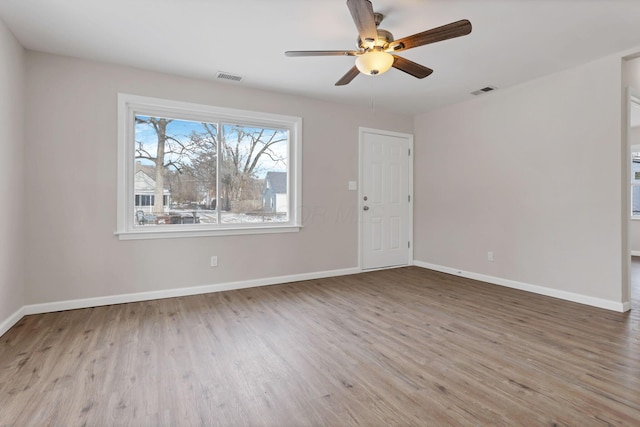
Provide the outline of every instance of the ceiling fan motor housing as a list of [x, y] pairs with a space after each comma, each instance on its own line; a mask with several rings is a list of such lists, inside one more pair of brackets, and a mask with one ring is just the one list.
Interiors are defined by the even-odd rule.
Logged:
[[[386, 30], [382, 29], [377, 29], [377, 40], [374, 41], [373, 46], [377, 46], [386, 49], [390, 43], [394, 41], [392, 33]], [[372, 47], [370, 43], [364, 42], [362, 40], [359, 36], [357, 39], [357, 47], [361, 50], [365, 50]]]

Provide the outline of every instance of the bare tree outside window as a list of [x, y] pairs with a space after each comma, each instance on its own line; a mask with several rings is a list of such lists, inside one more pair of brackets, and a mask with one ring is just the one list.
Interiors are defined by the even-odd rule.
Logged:
[[[223, 125], [223, 138], [221, 182], [224, 200], [223, 210], [228, 211], [238, 210], [231, 207], [232, 202], [248, 208], [252, 202], [261, 204], [260, 195], [266, 173], [271, 170], [286, 171], [287, 139], [287, 132], [282, 130], [258, 128], [236, 125]], [[253, 210], [258, 209], [258, 206], [253, 206]]]
[[171, 119], [141, 116], [136, 116], [136, 159], [146, 161], [152, 164], [154, 168], [154, 174], [153, 178], [155, 187], [153, 213], [159, 214], [165, 211], [163, 204], [164, 197], [165, 179], [168, 170], [172, 168], [179, 173], [188, 162], [190, 152], [193, 150], [193, 144], [191, 140], [173, 132], [170, 125], [175, 121]]

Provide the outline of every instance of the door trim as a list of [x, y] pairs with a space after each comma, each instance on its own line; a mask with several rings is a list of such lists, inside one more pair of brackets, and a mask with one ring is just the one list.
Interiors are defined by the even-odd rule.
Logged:
[[623, 255], [621, 265], [621, 299], [625, 312], [631, 309], [631, 282], [632, 278], [631, 269], [631, 256], [635, 256], [632, 250], [631, 227], [631, 213], [632, 207], [630, 185], [632, 173], [631, 170], [631, 118], [633, 105], [640, 105], [640, 93], [634, 87], [627, 87], [625, 103], [626, 111], [623, 109], [623, 116], [625, 123], [623, 131], [623, 158], [622, 177], [623, 185], [622, 204], [623, 218], [622, 229], [622, 249]]
[[[413, 182], [414, 137], [413, 134], [402, 133], [365, 127], [359, 127], [359, 135], [358, 180], [358, 198], [357, 202], [358, 216], [358, 269], [363, 272], [363, 247], [362, 243], [363, 233], [363, 212], [362, 208], [363, 188], [363, 171], [364, 133], [383, 135], [408, 139], [407, 141], [410, 152], [407, 157], [408, 188], [407, 188], [410, 199], [408, 209], [408, 216], [407, 220], [408, 226], [408, 236], [410, 247], [408, 248], [407, 265], [413, 265], [414, 242], [413, 239], [413, 209], [414, 205]], [[368, 271], [381, 270], [395, 267], [385, 267], [377, 269], [373, 268], [365, 270]]]

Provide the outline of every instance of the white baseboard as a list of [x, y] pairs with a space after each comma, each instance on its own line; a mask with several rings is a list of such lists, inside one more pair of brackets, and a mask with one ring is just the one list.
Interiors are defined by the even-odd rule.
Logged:
[[339, 276], [353, 274], [361, 272], [360, 268], [349, 268], [345, 269], [282, 276], [267, 278], [191, 287], [115, 295], [82, 299], [77, 299], [30, 305], [23, 306], [23, 315], [35, 314], [116, 304], [126, 303], [202, 294], [262, 286]]
[[414, 260], [414, 265], [420, 267], [463, 277], [525, 291], [552, 297], [619, 312], [624, 312], [630, 310], [630, 302], [618, 302], [555, 289], [497, 277], [447, 267]]
[[0, 323], [0, 336], [4, 335], [7, 331], [19, 321], [25, 314], [24, 307], [22, 307], [7, 318]]
[[[348, 268], [344, 269], [282, 276], [191, 287], [106, 296], [53, 302], [39, 304], [25, 305], [0, 323], [0, 337], [4, 334], [24, 316], [34, 314], [133, 302], [202, 294], [263, 286], [361, 273], [360, 268]], [[526, 291], [549, 296], [615, 311], [623, 312], [630, 310], [630, 302], [621, 303], [553, 289], [482, 274], [469, 272], [414, 260], [413, 265], [424, 268]]]

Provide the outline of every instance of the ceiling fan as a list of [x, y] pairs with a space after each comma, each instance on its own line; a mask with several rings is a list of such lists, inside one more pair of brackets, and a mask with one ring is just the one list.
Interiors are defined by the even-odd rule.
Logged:
[[291, 57], [316, 56], [357, 56], [354, 66], [341, 78], [335, 83], [336, 87], [350, 83], [359, 73], [370, 75], [379, 75], [393, 67], [420, 79], [426, 77], [432, 73], [432, 69], [411, 61], [395, 54], [397, 52], [424, 45], [462, 36], [467, 35], [472, 31], [471, 22], [465, 19], [396, 40], [389, 31], [378, 28], [384, 16], [379, 13], [374, 13], [371, 1], [367, 0], [347, 0], [347, 5], [358, 31], [357, 50], [288, 51], [284, 55]]

